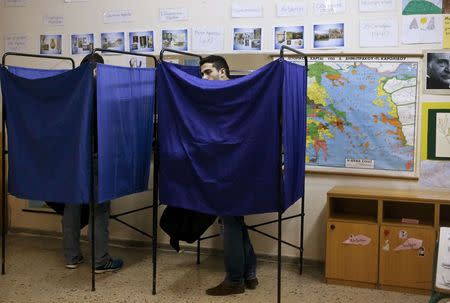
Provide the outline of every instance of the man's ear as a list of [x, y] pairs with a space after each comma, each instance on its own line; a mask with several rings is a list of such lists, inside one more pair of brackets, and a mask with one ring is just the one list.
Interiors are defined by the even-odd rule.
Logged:
[[225, 68], [221, 68], [219, 71], [219, 75], [220, 79], [228, 79], [227, 75], [226, 74]]

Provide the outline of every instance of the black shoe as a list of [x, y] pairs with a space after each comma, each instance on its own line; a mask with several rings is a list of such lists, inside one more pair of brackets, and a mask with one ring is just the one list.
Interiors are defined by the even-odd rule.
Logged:
[[224, 281], [215, 287], [206, 290], [206, 294], [212, 296], [225, 296], [235, 294], [240, 294], [245, 292], [245, 287], [243, 283], [241, 284], [234, 284], [230, 282], [226, 281]]
[[79, 256], [73, 260], [72, 261], [72, 262], [66, 264], [66, 268], [70, 269], [74, 269], [78, 268], [79, 265], [84, 262], [84, 260], [83, 256]]
[[120, 259], [110, 259], [108, 262], [101, 266], [96, 267], [95, 269], [95, 273], [113, 272], [121, 269], [123, 265], [123, 261]]
[[245, 280], [245, 287], [248, 289], [256, 289], [256, 288], [259, 283], [258, 279], [256, 277], [252, 279]]

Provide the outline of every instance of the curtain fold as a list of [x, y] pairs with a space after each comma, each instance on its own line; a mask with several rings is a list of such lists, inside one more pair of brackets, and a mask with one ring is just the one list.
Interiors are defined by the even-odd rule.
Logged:
[[155, 94], [155, 69], [129, 68], [97, 64], [97, 104], [98, 138], [98, 167], [99, 201], [104, 201], [147, 190], [150, 169], [153, 129], [153, 118]]
[[282, 63], [284, 67], [283, 92], [283, 138], [284, 160], [284, 210], [304, 196], [305, 160], [306, 136], [306, 94], [307, 84], [306, 67], [283, 60]]
[[8, 66], [8, 71], [17, 76], [28, 79], [39, 79], [46, 78], [58, 75], [64, 72], [69, 71], [67, 70], [56, 70], [40, 69], [28, 68], [24, 67]]
[[164, 62], [157, 69], [157, 83], [160, 149], [160, 200], [167, 205], [218, 215], [241, 215], [277, 211], [280, 193], [277, 187], [278, 171], [278, 153], [279, 139], [278, 104], [281, 100], [283, 73], [282, 65], [277, 62], [271, 63], [249, 75], [238, 79], [226, 81], [208, 81], [189, 75], [172, 64]]
[[0, 68], [0, 76], [3, 99], [6, 109], [6, 121], [8, 132], [8, 191], [19, 198], [70, 203], [88, 203], [91, 191], [91, 146], [90, 141], [93, 92], [93, 84], [92, 67], [89, 63], [78, 68], [61, 73], [42, 70], [22, 69], [17, 68], [12, 70], [24, 76], [20, 77], [10, 72], [5, 67]]

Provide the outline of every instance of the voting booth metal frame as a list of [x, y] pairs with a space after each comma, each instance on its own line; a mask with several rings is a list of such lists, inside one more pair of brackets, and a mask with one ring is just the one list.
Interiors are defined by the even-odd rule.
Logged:
[[[110, 215], [111, 218], [145, 236], [152, 239], [152, 255], [153, 269], [152, 294], [156, 295], [157, 251], [158, 209], [159, 163], [159, 145], [158, 134], [157, 97], [155, 94], [153, 125], [153, 200], [151, 205], [120, 213]], [[301, 275], [303, 271], [304, 235], [305, 197], [301, 197], [301, 212], [298, 214], [282, 218], [282, 200], [278, 201], [279, 206], [278, 219], [247, 226], [248, 229], [267, 237], [277, 241], [278, 245], [277, 266], [277, 302], [281, 302], [281, 243], [299, 250], [300, 256], [300, 261], [299, 270]], [[2, 165], [2, 220], [2, 275], [6, 274], [6, 236], [7, 232], [6, 217], [7, 200], [5, 159], [8, 152], [6, 149], [6, 118], [5, 103], [3, 99], [2, 108]], [[148, 209], [153, 208], [153, 231], [151, 235], [136, 227], [120, 219], [120, 217]], [[282, 221], [292, 219], [301, 217], [300, 236], [300, 246], [282, 240]], [[202, 55], [167, 48], [163, 48], [160, 53], [160, 61], [153, 55], [142, 53], [136, 53], [98, 48], [96, 48], [90, 53], [105, 52], [153, 58], [156, 67], [161, 60], [164, 61], [164, 53], [167, 52], [188, 56], [192, 56], [201, 59]], [[95, 216], [95, 203], [94, 199], [90, 199], [91, 247], [92, 264], [91, 271], [91, 290], [95, 292], [95, 230], [92, 221]], [[69, 57], [53, 56], [8, 52], [2, 56], [2, 65], [6, 66], [5, 62], [7, 56], [18, 56], [62, 60], [69, 60], [72, 64], [72, 70], [76, 67], [73, 59]], [[278, 189], [280, 193], [282, 192], [283, 154], [282, 142], [280, 139], [279, 151], [279, 164]], [[304, 63], [307, 73], [308, 69], [307, 55], [293, 48], [283, 45], [280, 50], [280, 59], [284, 59], [284, 51], [287, 50], [294, 52], [296, 56], [304, 57]], [[278, 222], [278, 232], [277, 237], [271, 235], [258, 229], [260, 227]], [[200, 264], [200, 259], [201, 241], [220, 236], [219, 233], [205, 237], [199, 238], [197, 242], [197, 264]], [[96, 118], [97, 110], [95, 101], [92, 116], [93, 122], [92, 122], [93, 131], [97, 127]], [[97, 144], [97, 132], [92, 131], [91, 142], [93, 146]], [[98, 165], [94, 159], [94, 152], [92, 152], [91, 159], [91, 166]], [[280, 119], [282, 115], [282, 101], [278, 104]], [[91, 172], [91, 183], [94, 183], [94, 174], [95, 168]], [[94, 197], [94, 186], [92, 186], [91, 197]], [[280, 126], [279, 135], [281, 139], [282, 136], [282, 128]], [[306, 184], [303, 178], [303, 189]], [[306, 89], [304, 93], [306, 96]]]
[[[6, 222], [7, 202], [8, 194], [6, 188], [6, 169], [5, 160], [8, 153], [6, 149], [6, 116], [5, 103], [3, 98], [2, 107], [2, 183], [1, 188], [3, 197], [2, 198], [2, 275], [6, 274], [6, 246], [7, 226]], [[95, 195], [95, 186], [91, 186], [89, 207], [90, 211], [91, 240], [91, 290], [95, 292], [95, 226], [93, 223], [95, 216], [95, 202], [93, 198]], [[157, 206], [157, 191], [153, 190], [153, 205], [109, 216], [115, 220], [142, 234], [151, 238], [154, 237], [154, 243], [156, 243], [156, 234], [150, 235], [123, 221], [119, 217], [133, 213], [142, 210]], [[16, 56], [33, 58], [57, 60], [65, 60], [70, 61], [73, 69], [75, 68], [75, 63], [73, 59], [69, 57], [42, 55], [10, 52], [6, 52], [2, 57], [2, 66], [6, 66], [6, 56]], [[98, 166], [94, 152], [98, 141], [96, 128], [97, 126], [97, 107], [94, 101], [92, 115], [91, 144], [92, 148], [91, 159], [91, 167]], [[94, 48], [90, 54], [92, 55], [97, 52], [104, 52], [146, 57], [153, 59], [156, 67], [158, 60], [154, 55], [142, 53], [136, 53], [98, 48]], [[90, 183], [94, 185], [94, 181], [96, 177], [94, 172], [98, 172], [98, 169], [91, 169]], [[155, 217], [158, 214], [154, 212], [154, 216], [153, 221], [156, 222]], [[154, 119], [152, 124], [156, 125]], [[35, 212], [44, 212], [42, 211], [32, 211]], [[154, 222], [153, 227], [155, 230], [155, 224]], [[154, 108], [156, 110], [156, 101]], [[155, 179], [154, 181], [154, 189], [155, 187]]]
[[[304, 215], [305, 203], [304, 192], [301, 201], [301, 213], [283, 218], [282, 203], [281, 199], [278, 202], [278, 206], [279, 210], [277, 219], [253, 225], [247, 225], [247, 228], [250, 230], [277, 241], [278, 246], [277, 249], [278, 252], [277, 257], [277, 303], [281, 302], [281, 244], [284, 244], [299, 250], [300, 254], [300, 267], [299, 265], [300, 275], [303, 271], [303, 258], [304, 248], [303, 244], [304, 240]], [[299, 217], [301, 218], [300, 235], [300, 246], [282, 240], [282, 221], [283, 221]], [[279, 151], [278, 187], [279, 197], [281, 197], [282, 187], [283, 161], [283, 145], [282, 140], [280, 140]], [[293, 48], [283, 45], [280, 50], [280, 59], [284, 59], [284, 51], [287, 50], [292, 51], [297, 56], [303, 57], [306, 70], [307, 73], [308, 67], [307, 55]], [[260, 227], [271, 224], [277, 223], [278, 227], [278, 233], [277, 237], [271, 235], [258, 229]], [[202, 58], [201, 56], [181, 51], [169, 49], [162, 49], [160, 53], [160, 62], [164, 61], [164, 53], [166, 51], [189, 56], [196, 56]], [[199, 238], [197, 242], [197, 264], [200, 264], [200, 251], [201, 241], [220, 236], [218, 234], [208, 236]], [[278, 121], [281, 121], [282, 113], [282, 104], [281, 100], [278, 104], [278, 110], [279, 114]], [[279, 138], [282, 138], [282, 127], [279, 128]], [[305, 181], [303, 177], [303, 189], [305, 186]], [[305, 101], [306, 99], [306, 88], [305, 90]]]
[[[7, 201], [6, 176], [5, 177], [6, 170], [5, 159], [8, 154], [8, 150], [6, 148], [6, 113], [4, 96], [3, 95], [2, 110], [2, 174], [1, 190], [2, 198], [2, 275], [6, 275], [6, 246], [7, 224], [6, 211], [7, 213]], [[7, 52], [3, 54], [2, 59], [1, 65], [2, 67], [6, 66], [6, 56], [15, 56], [37, 58], [44, 59], [70, 61], [73, 70], [75, 67], [75, 63], [73, 59], [68, 57], [45, 55], [30, 54], [13, 52]]]

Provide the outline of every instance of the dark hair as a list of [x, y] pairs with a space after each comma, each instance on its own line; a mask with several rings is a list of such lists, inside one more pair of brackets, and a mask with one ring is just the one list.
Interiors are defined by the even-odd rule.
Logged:
[[207, 63], [212, 63], [213, 67], [219, 70], [222, 68], [224, 68], [227, 77], [230, 78], [230, 72], [229, 67], [226, 61], [223, 57], [215, 55], [210, 55], [200, 60], [200, 66]]
[[95, 63], [99, 63], [103, 64], [104, 62], [104, 60], [102, 56], [97, 53], [89, 53], [91, 54], [86, 55], [82, 60], [80, 64], [83, 64], [91, 62]]

